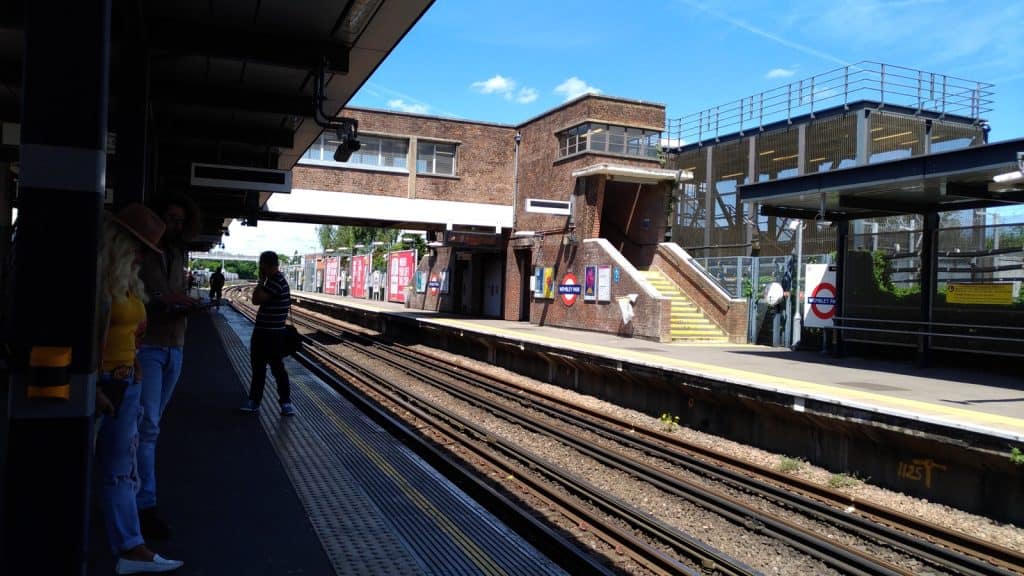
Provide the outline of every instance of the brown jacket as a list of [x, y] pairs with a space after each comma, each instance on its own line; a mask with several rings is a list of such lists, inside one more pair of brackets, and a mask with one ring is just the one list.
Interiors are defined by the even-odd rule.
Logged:
[[141, 264], [140, 276], [144, 283], [149, 300], [147, 307], [147, 328], [143, 344], [164, 347], [180, 347], [184, 345], [184, 338], [187, 322], [186, 316], [183, 312], [170, 310], [161, 300], [161, 296], [168, 294], [186, 294], [188, 289], [185, 270], [185, 248], [180, 246], [172, 246], [162, 242], [163, 256], [149, 252]]

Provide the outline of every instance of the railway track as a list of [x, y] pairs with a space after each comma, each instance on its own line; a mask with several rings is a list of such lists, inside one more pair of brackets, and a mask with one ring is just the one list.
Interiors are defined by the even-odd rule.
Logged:
[[[765, 469], [689, 444], [667, 434], [634, 429], [629, 424], [595, 411], [462, 367], [446, 366], [436, 358], [398, 346], [387, 345], [349, 332], [341, 338], [353, 353], [369, 355], [445, 392], [519, 426], [553, 438], [594, 460], [647, 482], [665, 492], [693, 503], [755, 533], [767, 534], [787, 546], [810, 556], [841, 574], [1010, 574], [1022, 572], [1024, 561], [1015, 553], [863, 502], [853, 509], [844, 495]], [[585, 501], [592, 502], [603, 514], [616, 517], [668, 546], [697, 569], [713, 568], [717, 573], [749, 573], [752, 569], [696, 542], [684, 534], [624, 504], [610, 501], [590, 486], [555, 469], [549, 469], [534, 455], [522, 454], [494, 439], [486, 430], [449, 412], [443, 418], [456, 432], [481, 438], [508, 458], [514, 458]], [[340, 326], [319, 316], [298, 312], [299, 322], [316, 331], [337, 336]], [[403, 402], [423, 412], [442, 412], [425, 400], [388, 383], [382, 383]], [[622, 450], [594, 449], [593, 435], [614, 443]], [[850, 545], [836, 542], [834, 537], [822, 537], [822, 533], [840, 532], [855, 539]], [[772, 513], [750, 505], [751, 498], [772, 504]], [[651, 560], [641, 560], [650, 569], [671, 571], [679, 567], [651, 567]], [[654, 459], [664, 464], [652, 466], [640, 460]], [[793, 522], [793, 515], [806, 519]]]

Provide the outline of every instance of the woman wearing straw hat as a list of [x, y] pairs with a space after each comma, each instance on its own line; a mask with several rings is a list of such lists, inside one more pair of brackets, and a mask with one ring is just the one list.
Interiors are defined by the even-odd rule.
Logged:
[[170, 572], [181, 567], [183, 562], [164, 558], [150, 550], [142, 537], [136, 505], [136, 493], [139, 483], [136, 460], [141, 414], [141, 374], [137, 371], [136, 351], [146, 327], [145, 292], [139, 276], [139, 261], [148, 250], [159, 252], [157, 244], [166, 226], [155, 213], [140, 204], [130, 204], [114, 216], [107, 216], [104, 222], [103, 247], [101, 254], [101, 307], [106, 317], [99, 382], [97, 396], [97, 412], [102, 414], [97, 443], [97, 456], [102, 478], [102, 504], [108, 541], [117, 559], [116, 574], [129, 574]]

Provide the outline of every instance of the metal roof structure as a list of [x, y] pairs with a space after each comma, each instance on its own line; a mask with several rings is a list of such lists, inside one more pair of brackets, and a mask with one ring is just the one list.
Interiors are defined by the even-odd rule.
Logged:
[[1024, 181], [999, 185], [993, 180], [995, 176], [1019, 170], [1018, 153], [1024, 153], [1024, 138], [956, 150], [739, 186], [739, 194], [741, 202], [757, 202], [763, 215], [842, 221], [910, 213], [928, 213], [1010, 205], [1024, 202]]
[[[131, 195], [134, 182], [143, 180], [133, 172], [148, 164], [147, 196], [184, 192], [197, 203], [203, 215], [198, 249], [215, 244], [232, 219], [254, 215], [270, 196], [270, 192], [192, 186], [189, 179], [192, 162], [244, 167], [289, 170], [323, 129], [313, 121], [315, 80], [318, 68], [325, 62], [326, 88], [321, 108], [329, 118], [337, 114], [426, 10], [433, 0], [214, 0], [204, 1], [170, 0], [156, 3], [113, 1], [111, 20], [110, 144], [116, 151], [108, 163], [107, 180], [119, 204]], [[0, 118], [9, 125], [17, 125], [22, 110], [24, 31], [24, 2], [4, 2], [0, 10]], [[0, 151], [8, 160], [17, 161], [18, 146], [7, 144]], [[74, 85], [68, 85], [64, 100], [74, 100]], [[118, 182], [133, 182], [119, 191]]]

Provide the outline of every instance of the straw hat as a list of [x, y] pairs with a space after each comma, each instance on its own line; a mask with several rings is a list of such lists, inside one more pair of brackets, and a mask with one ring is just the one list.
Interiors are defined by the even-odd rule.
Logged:
[[117, 215], [112, 217], [113, 221], [118, 224], [143, 244], [158, 253], [162, 252], [158, 245], [166, 226], [160, 217], [150, 209], [139, 203], [131, 203], [124, 207]]

